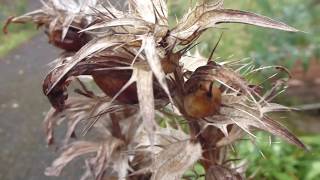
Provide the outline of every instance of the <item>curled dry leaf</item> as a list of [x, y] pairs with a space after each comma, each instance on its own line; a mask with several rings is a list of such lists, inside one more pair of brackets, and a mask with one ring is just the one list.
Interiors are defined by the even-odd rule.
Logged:
[[206, 4], [202, 4], [196, 7], [180, 21], [178, 25], [172, 30], [171, 35], [179, 39], [181, 44], [187, 44], [193, 41], [193, 39], [198, 37], [198, 35], [202, 33], [202, 31], [208, 28], [213, 27], [220, 23], [237, 23], [248, 24], [268, 28], [276, 29], [293, 32], [298, 32], [298, 30], [287, 25], [281, 22], [276, 21], [270, 18], [253, 13], [249, 12], [230, 9], [224, 9], [221, 7], [223, 1], [219, 1], [215, 4], [210, 6]]
[[[295, 137], [295, 135], [290, 132], [280, 124], [265, 115], [264, 114], [261, 118], [259, 110], [256, 106], [249, 107], [249, 106], [236, 103], [238, 101], [231, 101], [227, 98], [238, 99], [236, 98], [243, 99], [237, 96], [231, 97], [230, 95], [223, 97], [223, 103], [226, 107], [221, 107], [220, 115], [216, 115], [211, 118], [207, 118], [213, 123], [208, 123], [219, 128], [224, 127], [231, 124], [235, 124], [241, 128], [246, 132], [252, 135], [251, 131], [251, 127], [257, 128], [269, 132], [274, 135], [281, 137], [289, 142], [298, 146], [302, 148], [306, 149], [306, 147], [299, 139]], [[228, 104], [225, 102], [230, 102], [233, 104]]]
[[59, 176], [63, 168], [71, 161], [75, 158], [82, 155], [95, 152], [99, 149], [99, 144], [97, 143], [80, 141], [78, 142], [72, 143], [60, 156], [59, 158], [58, 158], [52, 163], [51, 167], [46, 168], [45, 173], [45, 175], [50, 176]]
[[143, 123], [150, 137], [151, 141], [154, 141], [154, 133], [157, 129], [157, 125], [155, 119], [155, 114], [154, 109], [155, 109], [153, 93], [153, 84], [152, 86], [153, 75], [151, 71], [147, 69], [138, 68], [133, 72], [136, 72], [137, 89], [139, 102], [140, 110], [143, 121]]
[[201, 158], [202, 152], [201, 146], [199, 143], [195, 143], [188, 141], [183, 142], [179, 142], [170, 145], [164, 148], [164, 150], [159, 153], [156, 157], [151, 166], [151, 171], [153, 171], [152, 180], [180, 180], [185, 171], [189, 169], [193, 164]]
[[94, 21], [96, 16], [92, 16], [93, 12], [91, 8], [97, 7], [101, 2], [94, 0], [72, 0], [67, 3], [63, 1], [59, 0], [48, 0], [46, 1], [42, 1], [42, 8], [25, 14], [21, 16], [9, 18], [6, 24], [3, 29], [4, 32], [8, 32], [7, 31], [8, 26], [12, 23], [24, 23], [31, 22], [35, 23], [39, 27], [44, 27], [45, 31], [48, 36], [50, 43], [64, 50], [72, 52], [77, 51], [88, 42], [92, 39], [91, 35], [86, 33], [78, 34], [79, 31], [83, 29], [87, 26]]

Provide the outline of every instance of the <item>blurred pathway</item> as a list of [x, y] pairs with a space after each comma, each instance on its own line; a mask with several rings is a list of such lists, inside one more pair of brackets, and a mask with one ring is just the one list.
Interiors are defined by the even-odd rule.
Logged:
[[[61, 177], [48, 177], [44, 176], [44, 171], [46, 167], [50, 165], [53, 160], [58, 154], [52, 149], [46, 148], [45, 136], [43, 131], [42, 122], [45, 114], [50, 106], [48, 101], [42, 92], [42, 81], [49, 69], [48, 64], [59, 55], [59, 51], [47, 43], [47, 38], [42, 34], [40, 34], [11, 52], [7, 57], [0, 59], [0, 153], [0, 180], [67, 180], [74, 180], [81, 175], [77, 169], [82, 168], [77, 165], [69, 165]], [[40, 0], [28, 0], [28, 6], [26, 10], [31, 11], [41, 6]], [[62, 134], [64, 129], [59, 129], [58, 134]], [[72, 164], [84, 164], [76, 161]], [[116, 1], [118, 3], [122, 1]]]
[[[47, 64], [53, 59], [58, 56], [59, 51], [48, 44], [45, 36], [41, 34], [34, 37], [31, 41], [21, 45], [19, 48], [11, 52], [7, 57], [0, 59], [0, 151], [0, 180], [34, 180], [55, 179], [53, 180], [76, 179], [65, 175], [58, 178], [51, 178], [44, 176], [44, 171], [45, 167], [49, 166], [56, 155], [53, 150], [46, 147], [45, 138], [42, 126], [42, 122], [44, 115], [49, 108], [48, 102], [46, 98], [43, 94], [41, 85], [48, 68]], [[38, 0], [30, 0], [28, 10], [32, 10], [36, 8], [40, 5]], [[76, 174], [73, 170], [67, 174]]]
[[5, 58], [0, 60], [0, 137], [0, 179], [7, 180], [29, 179], [31, 180], [46, 179], [43, 175], [43, 169], [51, 162], [47, 160], [52, 158], [48, 152], [45, 143], [42, 128], [42, 121], [44, 113], [48, 110], [49, 106], [41, 90], [41, 83], [47, 69], [46, 64], [59, 53], [49, 45], [47, 45], [46, 40], [43, 36], [39, 35], [30, 41], [24, 44]]

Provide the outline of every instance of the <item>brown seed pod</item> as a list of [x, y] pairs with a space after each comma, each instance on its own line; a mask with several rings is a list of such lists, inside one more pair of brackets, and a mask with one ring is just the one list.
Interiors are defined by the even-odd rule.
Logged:
[[[109, 71], [103, 74], [99, 73], [100, 74], [93, 74], [92, 76], [95, 82], [98, 86], [106, 95], [110, 97], [114, 97], [125, 85], [129, 80], [132, 74], [132, 73], [131, 69], [127, 71]], [[135, 83], [133, 83], [133, 84], [127, 87], [116, 99], [120, 102], [127, 104], [134, 104], [138, 103], [138, 101], [137, 88]], [[155, 80], [153, 85], [154, 97], [157, 99], [162, 98], [166, 98], [166, 95], [156, 80]]]
[[163, 69], [165, 73], [166, 74], [173, 73], [175, 70], [177, 66], [177, 65], [167, 60], [163, 60], [162, 62], [161, 60], [161, 64]]
[[165, 58], [161, 60], [161, 63], [163, 70], [166, 74], [173, 73], [176, 69], [179, 64], [179, 61], [181, 57], [181, 53], [179, 52], [175, 52], [177, 53], [171, 53], [165, 56]]
[[[200, 81], [196, 83], [196, 85], [187, 90], [187, 94], [184, 98], [184, 108], [187, 114], [192, 117], [197, 118], [203, 118], [209, 116], [211, 116], [218, 113], [221, 105], [221, 92], [219, 88], [214, 86], [213, 82], [209, 81]], [[190, 80], [186, 82], [186, 84], [191, 82], [194, 79], [190, 79]]]
[[[130, 79], [132, 72], [128, 71], [109, 71], [104, 74], [93, 74], [93, 78], [95, 82], [103, 92], [107, 95], [111, 97], [114, 97], [122, 88], [128, 81]], [[129, 104], [133, 104], [138, 102], [137, 91], [135, 84], [132, 84], [117, 97], [117, 100], [124, 103]]]
[[89, 42], [91, 38], [86, 34], [84, 33], [78, 33], [78, 31], [74, 28], [70, 27], [64, 39], [62, 41], [62, 31], [61, 29], [57, 30], [54, 30], [52, 33], [48, 34], [49, 39], [49, 43], [50, 43], [59, 48], [66, 50], [66, 51], [75, 52], [82, 48], [85, 44]]

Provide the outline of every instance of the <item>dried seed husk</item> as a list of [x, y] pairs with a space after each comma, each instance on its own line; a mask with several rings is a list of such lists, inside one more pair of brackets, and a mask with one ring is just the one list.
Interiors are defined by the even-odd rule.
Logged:
[[52, 33], [48, 34], [49, 42], [50, 43], [55, 46], [61, 49], [72, 52], [75, 52], [79, 50], [92, 39], [91, 38], [88, 34], [79, 34], [77, 30], [73, 28], [69, 28], [69, 29], [64, 39], [62, 39], [62, 30], [54, 30]]
[[196, 89], [192, 92], [187, 94], [184, 98], [184, 108], [187, 114], [195, 118], [201, 118], [209, 116], [211, 116], [218, 113], [221, 105], [221, 92], [219, 88], [215, 87], [210, 87], [211, 82], [209, 81], [203, 81], [205, 82], [200, 82], [200, 84], [197, 89]]

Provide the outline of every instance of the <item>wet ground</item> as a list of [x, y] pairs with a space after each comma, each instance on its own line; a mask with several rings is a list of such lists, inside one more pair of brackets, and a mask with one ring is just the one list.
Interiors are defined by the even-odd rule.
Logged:
[[[55, 179], [59, 180], [66, 179], [74, 179], [76, 173], [71, 169], [70, 176], [64, 174], [61, 178], [51, 178], [44, 176], [44, 169], [49, 165], [56, 155], [53, 150], [47, 148], [42, 127], [42, 122], [44, 115], [49, 108], [48, 102], [41, 90], [41, 84], [44, 76], [48, 69], [47, 65], [53, 58], [58, 56], [59, 51], [48, 44], [44, 35], [39, 34], [30, 41], [22, 45], [4, 58], [0, 59], [0, 148], [0, 180], [32, 180]], [[30, 0], [28, 9], [34, 9], [39, 5], [37, 0]]]
[[46, 39], [43, 35], [38, 35], [29, 42], [26, 43], [6, 57], [0, 60], [0, 125], [0, 143], [2, 148], [0, 148], [0, 180], [31, 180], [54, 179], [71, 179], [66, 176], [58, 178], [48, 178], [43, 175], [44, 170], [51, 162], [55, 155], [52, 150], [47, 149], [42, 128], [42, 121], [45, 114], [49, 107], [48, 102], [41, 90], [41, 82], [48, 68], [47, 64], [60, 53], [58, 51], [47, 44]]

